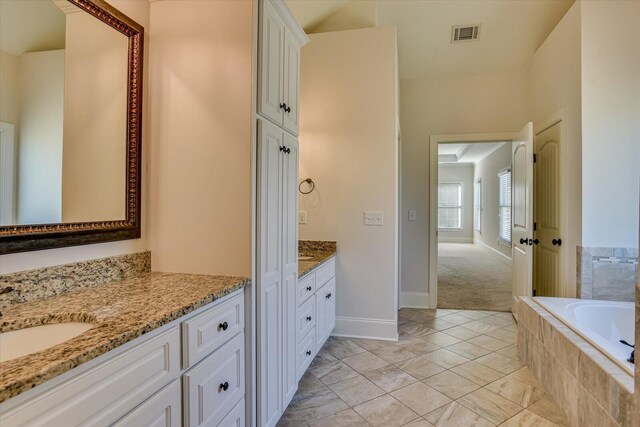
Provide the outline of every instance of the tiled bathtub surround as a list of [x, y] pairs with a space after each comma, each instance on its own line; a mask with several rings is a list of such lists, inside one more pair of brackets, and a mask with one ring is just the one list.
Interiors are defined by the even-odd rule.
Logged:
[[13, 287], [13, 291], [0, 296], [0, 311], [13, 304], [36, 301], [64, 293], [74, 289], [87, 288], [116, 281], [139, 276], [151, 271], [151, 255], [149, 251], [136, 253], [49, 267], [34, 270], [2, 275], [0, 277], [0, 288]]
[[636, 299], [634, 295], [638, 274], [638, 248], [612, 248], [590, 247], [577, 247], [577, 285], [578, 297], [584, 299], [592, 299], [626, 301], [632, 302]]
[[633, 394], [634, 378], [605, 356], [530, 298], [523, 298], [519, 304], [518, 345], [518, 356], [531, 370], [553, 400], [563, 409], [571, 426], [632, 426], [634, 398]]

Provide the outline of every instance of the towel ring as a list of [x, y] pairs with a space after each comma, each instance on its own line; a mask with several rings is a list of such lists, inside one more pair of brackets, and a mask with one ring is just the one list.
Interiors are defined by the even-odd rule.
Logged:
[[[306, 180], [301, 181], [298, 188], [301, 194], [309, 194], [314, 191], [315, 187], [315, 184], [311, 178], [304, 179]], [[310, 190], [306, 192], [301, 189], [302, 184], [305, 183], [305, 182], [311, 186]]]

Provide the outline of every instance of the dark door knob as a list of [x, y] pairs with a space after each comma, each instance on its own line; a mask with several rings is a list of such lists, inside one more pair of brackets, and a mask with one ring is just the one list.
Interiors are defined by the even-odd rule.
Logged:
[[306, 353], [307, 356], [310, 356], [311, 355], [311, 351], [309, 349]]
[[330, 299], [332, 295], [333, 294], [329, 293], [327, 295], [326, 293], [326, 298], [329, 299]]
[[306, 319], [307, 321], [311, 321], [312, 319], [312, 317], [311, 316], [307, 316]]
[[222, 391], [227, 391], [229, 387], [229, 383], [227, 382], [223, 382], [225, 383], [220, 384], [219, 388], [219, 392]]
[[281, 152], [286, 152], [286, 147], [282, 146], [279, 148]]
[[287, 107], [286, 103], [281, 103], [280, 106], [280, 108], [285, 110], [286, 112]]
[[527, 239], [525, 238], [521, 238], [520, 240], [520, 244], [522, 244], [527, 245], [528, 243]]
[[288, 113], [292, 112], [291, 111], [291, 108], [289, 107], [288, 107], [284, 110]]
[[225, 320], [225, 322], [219, 324], [218, 327], [219, 330], [226, 331], [228, 328], [228, 324]]
[[306, 289], [307, 291], [311, 291], [312, 289], [312, 287], [311, 286], [307, 286]]
[[553, 239], [552, 241], [552, 245], [559, 246], [563, 245], [562, 244], [562, 240], [560, 239]]
[[533, 244], [538, 245], [539, 243], [539, 239], [535, 238], [537, 239], [533, 239], [532, 242]]

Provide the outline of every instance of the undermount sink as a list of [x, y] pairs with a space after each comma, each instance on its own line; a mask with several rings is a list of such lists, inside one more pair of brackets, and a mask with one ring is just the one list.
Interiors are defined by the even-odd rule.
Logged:
[[57, 345], [73, 338], [83, 333], [95, 325], [82, 322], [69, 322], [63, 323], [49, 324], [0, 333], [0, 363], [26, 355], [35, 353]]

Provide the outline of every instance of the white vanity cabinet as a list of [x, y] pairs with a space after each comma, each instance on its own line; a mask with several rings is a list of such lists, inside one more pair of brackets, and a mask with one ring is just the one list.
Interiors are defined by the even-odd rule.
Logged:
[[108, 426], [129, 427], [154, 426], [243, 426], [245, 414], [244, 402], [245, 385], [244, 290], [238, 291], [102, 355], [97, 358], [59, 376], [0, 405], [0, 425], [4, 427], [27, 426], [65, 427], [72, 426]]
[[298, 136], [299, 124], [299, 84], [300, 62], [300, 49], [308, 40], [304, 32], [299, 26], [282, 0], [265, 0], [260, 3], [260, 30], [259, 47], [258, 112], [262, 115], [293, 134]]
[[335, 259], [331, 259], [300, 279], [298, 283], [298, 301], [297, 316], [298, 320], [297, 337], [298, 347], [297, 358], [298, 380], [301, 378], [313, 359], [329, 337], [335, 326], [335, 305], [336, 297], [335, 274]]

